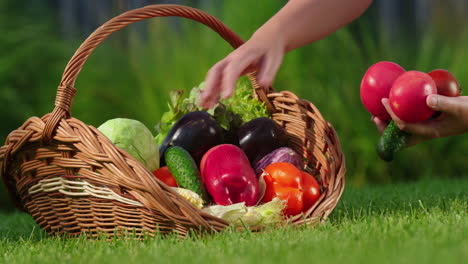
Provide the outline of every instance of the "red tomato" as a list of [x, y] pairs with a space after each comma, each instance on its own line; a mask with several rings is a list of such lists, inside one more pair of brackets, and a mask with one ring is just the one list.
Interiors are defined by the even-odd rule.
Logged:
[[436, 84], [428, 74], [417, 71], [408, 71], [399, 77], [394, 83], [390, 92], [389, 100], [393, 112], [403, 121], [412, 123], [424, 121], [430, 117], [435, 112], [426, 105], [426, 97], [431, 94], [437, 94]]
[[428, 73], [431, 78], [435, 81], [437, 88], [437, 93], [444, 96], [454, 97], [459, 96], [461, 92], [460, 90], [460, 86], [457, 80], [456, 79], [449, 71], [441, 69], [437, 69], [432, 71]]
[[163, 166], [165, 167], [162, 167], [153, 172], [153, 173], [156, 177], [167, 185], [171, 187], [178, 187], [178, 185], [175, 179], [167, 166]]
[[406, 71], [399, 65], [395, 63], [383, 61], [384, 62], [379, 62], [369, 67], [362, 80], [360, 88], [360, 94], [361, 100], [366, 109], [373, 115], [383, 120], [389, 120], [391, 119], [381, 102], [382, 98], [388, 98], [392, 86], [395, 80]]
[[306, 172], [302, 171], [302, 180], [303, 202], [303, 211], [307, 211], [309, 209], [316, 203], [320, 196], [320, 187], [318, 183], [314, 177]]

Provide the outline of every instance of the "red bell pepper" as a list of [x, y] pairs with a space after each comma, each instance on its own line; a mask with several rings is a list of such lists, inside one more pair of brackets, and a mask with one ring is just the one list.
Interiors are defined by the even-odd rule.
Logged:
[[306, 211], [313, 206], [320, 196], [320, 189], [319, 185], [313, 176], [300, 170], [290, 163], [279, 162], [271, 164], [265, 168], [262, 176], [266, 184], [265, 194], [262, 199], [262, 202], [269, 202], [275, 197], [276, 197], [287, 202], [287, 206], [284, 213], [289, 216], [293, 216]]
[[241, 149], [233, 145], [228, 144], [224, 144], [211, 148], [203, 157], [200, 166], [202, 179], [205, 184], [207, 190], [212, 197], [216, 204], [223, 205], [228, 205], [243, 202], [248, 206], [256, 205], [259, 198], [259, 192], [258, 181], [247, 157]]

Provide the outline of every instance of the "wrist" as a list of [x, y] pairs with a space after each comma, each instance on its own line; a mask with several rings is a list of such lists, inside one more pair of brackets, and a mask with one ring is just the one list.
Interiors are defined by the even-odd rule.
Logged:
[[249, 41], [260, 43], [260, 45], [273, 46], [278, 50], [281, 50], [285, 54], [288, 50], [289, 43], [286, 35], [279, 26], [270, 23], [270, 24], [260, 27], [251, 37]]

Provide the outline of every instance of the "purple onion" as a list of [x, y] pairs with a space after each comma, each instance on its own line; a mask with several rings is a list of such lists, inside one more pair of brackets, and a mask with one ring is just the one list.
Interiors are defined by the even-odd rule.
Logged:
[[304, 165], [302, 157], [296, 152], [290, 148], [286, 147], [281, 147], [271, 152], [262, 158], [256, 163], [254, 167], [255, 173], [258, 177], [262, 172], [264, 168], [271, 164], [279, 162], [285, 162], [290, 163], [298, 168], [302, 170]]

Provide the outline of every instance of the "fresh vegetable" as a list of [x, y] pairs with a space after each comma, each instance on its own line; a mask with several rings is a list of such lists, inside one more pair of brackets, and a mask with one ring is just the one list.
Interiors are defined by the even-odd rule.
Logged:
[[[435, 112], [425, 104], [427, 95], [433, 94], [437, 93], [436, 85], [430, 76], [422, 72], [414, 71], [409, 71], [400, 76], [395, 82], [391, 89], [389, 98], [391, 107], [397, 116], [404, 121], [409, 122], [419, 122], [428, 119]], [[380, 138], [377, 147], [377, 152], [380, 158], [386, 161], [392, 161], [396, 153], [405, 147], [407, 139], [410, 134], [400, 130], [392, 120]]]
[[212, 197], [216, 204], [223, 205], [229, 205], [237, 203], [244, 202], [248, 207], [256, 204], [259, 198], [259, 190], [258, 181], [253, 170], [250, 166], [248, 159], [241, 149], [233, 145], [227, 144], [222, 144], [211, 149], [204, 155], [200, 165], [201, 171], [202, 179], [206, 186], [207, 190]]
[[[437, 93], [441, 95], [451, 97], [455, 97], [460, 96], [461, 92], [460, 86], [457, 80], [456, 79], [449, 71], [441, 69], [437, 69], [432, 71], [428, 73], [435, 82], [437, 87]], [[438, 117], [441, 113], [440, 111], [436, 111], [432, 116], [434, 119]]]
[[169, 92], [169, 96], [168, 105], [169, 110], [163, 114], [160, 121], [155, 127], [158, 133], [155, 138], [158, 145], [161, 145], [169, 133], [171, 129], [175, 124], [181, 117], [189, 112], [189, 110], [182, 106], [184, 91], [182, 90], [175, 90]]
[[262, 199], [262, 202], [269, 202], [275, 197], [276, 197], [287, 202], [287, 206], [285, 210], [285, 215], [297, 215], [303, 210], [303, 196], [300, 187], [302, 176], [301, 171], [291, 164], [287, 163], [274, 163], [266, 167], [262, 176], [265, 181], [266, 185], [265, 193]]
[[[169, 102], [168, 104], [169, 110], [163, 114], [161, 120], [155, 127], [158, 134], [156, 137], [156, 142], [161, 145], [170, 132], [173, 126], [185, 115], [190, 112], [201, 111], [205, 111], [197, 102], [201, 90], [199, 87], [195, 87], [189, 92], [189, 97], [185, 98], [185, 92], [182, 90], [174, 90], [169, 92]], [[242, 122], [240, 117], [234, 116], [233, 112], [226, 113], [226, 108], [224, 105], [221, 107], [216, 107], [207, 111], [211, 115], [217, 117], [224, 122], [220, 123], [224, 128], [229, 129], [230, 122], [238, 123], [238, 127]]]
[[400, 76], [393, 84], [389, 97], [390, 105], [394, 113], [403, 121], [412, 123], [424, 121], [430, 117], [434, 112], [426, 103], [426, 97], [431, 94], [437, 94], [437, 88], [433, 79], [425, 73], [417, 71], [409, 71]]
[[97, 128], [109, 139], [118, 147], [124, 150], [144, 165], [148, 170], [153, 171], [159, 168], [159, 154], [158, 147], [149, 129], [139, 121], [125, 118], [115, 118], [107, 121]]
[[303, 159], [300, 155], [290, 148], [286, 147], [281, 147], [271, 152], [259, 160], [254, 167], [256, 175], [259, 176], [262, 172], [264, 168], [273, 163], [281, 162], [285, 162], [290, 163], [297, 167], [298, 169], [302, 169], [304, 165]]
[[231, 130], [227, 130], [223, 129], [224, 143], [226, 144], [230, 144], [234, 145], [239, 146], [239, 140], [237, 135], [238, 131], [238, 128], [231, 128]]
[[435, 82], [437, 89], [437, 93], [440, 95], [452, 97], [460, 96], [461, 92], [459, 83], [456, 79], [449, 71], [441, 69], [437, 69], [430, 72], [428, 74]]
[[244, 202], [240, 202], [242, 203], [237, 203], [224, 206], [220, 205], [215, 205], [209, 206], [204, 208], [203, 211], [209, 214], [217, 217], [227, 221], [231, 223], [236, 223], [246, 214], [248, 209]]
[[381, 102], [382, 98], [388, 98], [389, 93], [394, 82], [394, 81], [406, 71], [401, 66], [395, 63], [383, 61], [384, 62], [379, 62], [369, 67], [362, 80], [360, 88], [360, 94], [361, 100], [366, 109], [373, 115], [383, 120], [389, 120], [391, 119]]
[[[166, 149], [172, 146], [178, 146], [188, 151], [195, 160], [196, 164], [198, 164], [205, 153], [207, 151], [212, 147], [223, 143], [223, 131], [218, 122], [206, 112], [198, 111], [194, 111], [186, 114], [174, 125], [161, 146], [160, 147], [160, 151], [162, 157]], [[164, 160], [161, 158], [161, 164], [164, 164]]]
[[279, 162], [281, 163], [273, 163], [266, 167], [262, 176], [266, 184], [266, 189], [265, 194], [262, 199], [262, 202], [268, 202], [277, 197], [282, 200], [286, 201], [287, 205], [284, 213], [289, 216], [292, 216], [308, 210], [318, 199], [320, 192], [319, 186], [315, 179], [311, 175], [301, 171], [293, 165], [289, 163]]
[[[203, 83], [197, 88], [193, 88], [190, 94], [190, 97], [184, 100], [183, 102], [189, 109], [196, 109], [199, 111], [206, 111], [211, 115], [218, 121], [222, 128], [228, 131], [236, 130], [238, 128], [244, 123], [240, 114], [234, 112], [229, 105], [226, 105], [224, 101], [219, 103], [211, 109], [206, 110], [198, 104], [198, 99], [199, 95], [203, 88], [204, 84]], [[190, 111], [196, 111], [192, 110]]]
[[239, 226], [243, 224], [251, 226], [264, 226], [279, 223], [283, 221], [282, 212], [285, 207], [285, 202], [275, 197], [273, 200], [267, 203], [257, 206], [248, 207], [243, 203], [239, 203], [226, 206], [216, 205], [210, 206], [203, 209], [204, 212], [225, 220]]
[[257, 118], [250, 121], [239, 128], [238, 133], [239, 143], [241, 148], [246, 154], [251, 164], [255, 164], [264, 156], [276, 149], [285, 146], [287, 142], [286, 135], [284, 129], [275, 122], [269, 118], [261, 117], [262, 118]]
[[167, 185], [171, 187], [178, 187], [177, 183], [175, 179], [167, 166], [163, 166], [165, 167], [162, 167], [153, 172], [153, 173], [156, 177]]
[[400, 130], [394, 121], [391, 121], [383, 133], [378, 142], [377, 147], [377, 153], [381, 159], [388, 162], [392, 161], [396, 153], [403, 149], [406, 146], [407, 140], [410, 134], [404, 131]]
[[[221, 124], [221, 126], [227, 130], [231, 130], [232, 127], [237, 127], [253, 119], [260, 117], [269, 117], [269, 113], [264, 103], [253, 97], [253, 91], [248, 81], [244, 80], [240, 80], [236, 85], [236, 89], [230, 99], [222, 100], [215, 106], [207, 112], [214, 116], [217, 121]], [[198, 103], [198, 98], [200, 93], [204, 88], [204, 83], [201, 83], [199, 86], [192, 89], [188, 98], [183, 100], [182, 106], [189, 109], [189, 111], [204, 110]]]
[[282, 222], [283, 218], [282, 213], [286, 207], [286, 202], [276, 197], [271, 201], [258, 206], [248, 207], [248, 211], [242, 218], [243, 222], [250, 226], [262, 226], [274, 224]]
[[194, 160], [186, 150], [180, 147], [174, 146], [167, 149], [164, 156], [169, 169], [172, 173], [179, 187], [191, 190], [198, 194], [206, 201], [209, 200], [204, 190], [201, 180], [199, 172]]
[[174, 190], [180, 195], [187, 200], [193, 205], [199, 209], [202, 209], [203, 207], [204, 202], [202, 198], [196, 193], [188, 189], [180, 188], [173, 187], [172, 189]]
[[222, 101], [220, 102], [226, 105], [227, 109], [240, 116], [243, 123], [245, 123], [257, 118], [264, 117], [269, 117], [270, 115], [264, 103], [253, 97], [253, 90], [249, 82], [245, 79], [237, 82], [237, 87], [234, 92], [231, 98]]
[[[252, 88], [244, 81], [239, 81], [232, 97], [226, 100], [223, 100], [212, 109], [207, 110], [220, 124], [223, 129], [228, 133], [227, 142], [236, 142], [235, 137], [228, 137], [231, 135], [235, 135], [235, 131], [244, 123], [259, 117], [269, 117], [269, 114], [264, 103], [254, 98]], [[161, 145], [171, 129], [182, 116], [190, 112], [197, 111], [206, 111], [198, 103], [198, 96], [205, 86], [202, 82], [198, 87], [194, 87], [190, 92], [189, 97], [185, 99], [184, 91], [178, 90], [170, 92], [169, 105], [169, 111], [165, 112], [162, 117], [160, 122], [155, 126], [158, 133], [156, 137], [156, 142]]]
[[302, 180], [303, 202], [303, 211], [306, 211], [310, 209], [317, 201], [320, 197], [320, 187], [317, 181], [313, 176], [308, 173], [304, 171], [301, 171], [302, 176]]

